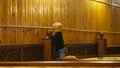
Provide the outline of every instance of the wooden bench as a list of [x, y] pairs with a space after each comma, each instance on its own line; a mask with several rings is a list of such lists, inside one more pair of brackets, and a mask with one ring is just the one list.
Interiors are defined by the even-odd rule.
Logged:
[[98, 61], [92, 60], [82, 60], [78, 61], [39, 61], [25, 62], [0, 62], [0, 66], [3, 66], [1, 67], [6, 66], [4, 67], [10, 66], [8, 67], [12, 66], [16, 66], [16, 68], [21, 66], [24, 67], [24, 66], [27, 67], [35, 66], [38, 67], [45, 67], [43, 68], [47, 67], [45, 68], [50, 67], [62, 67], [60, 68], [64, 67], [62, 68], [67, 67], [120, 67], [120, 61], [110, 61], [96, 60]]

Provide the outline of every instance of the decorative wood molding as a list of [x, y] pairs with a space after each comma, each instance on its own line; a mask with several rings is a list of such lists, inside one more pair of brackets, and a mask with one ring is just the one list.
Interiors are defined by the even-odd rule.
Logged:
[[48, 27], [38, 26], [40, 27], [36, 26], [23, 26], [11, 25], [0, 25], [0, 28], [26, 28], [30, 29], [28, 28], [33, 29], [43, 29], [41, 28], [46, 29], [50, 28], [52, 27]]
[[[51, 29], [53, 27], [49, 27], [37, 26], [22, 26], [10, 25], [0, 25], [0, 28], [22, 28], [35, 29]], [[105, 33], [110, 34], [120, 34], [120, 32], [116, 32], [108, 31], [102, 31], [90, 30], [83, 30], [79, 29], [67, 28], [62, 28], [63, 30], [76, 31], [80, 32], [84, 32], [97, 33], [101, 33], [101, 32], [105, 34]]]
[[0, 66], [41, 66], [39, 67], [46, 66], [51, 66], [56, 67], [61, 66], [59, 67], [64, 66], [69, 66], [74, 67], [78, 66], [76, 67], [80, 66], [78, 67], [84, 67], [82, 66], [87, 67], [91, 66], [94, 67], [92, 66], [99, 67], [120, 67], [120, 61], [114, 61], [116, 60], [112, 61], [108, 61], [102, 60], [103, 61], [99, 60], [98, 61], [94, 60], [81, 60], [79, 61], [39, 61], [25, 62], [0, 62]]

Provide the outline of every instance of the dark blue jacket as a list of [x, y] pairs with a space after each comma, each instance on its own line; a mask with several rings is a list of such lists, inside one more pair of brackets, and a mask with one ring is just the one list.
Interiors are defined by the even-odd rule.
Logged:
[[57, 51], [63, 48], [64, 46], [64, 40], [63, 39], [62, 32], [56, 32], [54, 36], [52, 36], [52, 45], [55, 49]]

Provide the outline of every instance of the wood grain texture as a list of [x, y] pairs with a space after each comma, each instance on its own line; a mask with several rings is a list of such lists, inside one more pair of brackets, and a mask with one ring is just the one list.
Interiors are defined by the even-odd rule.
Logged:
[[[105, 32], [105, 38], [109, 39], [108, 40], [108, 45], [120, 45], [120, 40], [119, 42], [120, 36], [120, 18], [120, 12], [119, 14], [120, 8], [112, 6], [105, 4], [100, 3], [88, 0], [0, 0], [0, 25], [4, 25], [7, 27], [0, 27], [0, 42], [1, 40], [3, 44], [8, 44], [33, 43], [41, 43], [41, 38], [45, 37], [46, 36], [46, 32], [48, 28], [48, 27], [52, 27], [52, 24], [57, 21], [61, 22], [63, 24], [63, 28], [71, 29], [77, 29], [78, 31], [72, 30], [65, 30], [63, 29], [63, 34], [65, 42], [95, 42], [95, 38], [96, 32], [101, 32]], [[10, 27], [9, 28], [6, 26], [21, 26], [26, 28], [14, 28]], [[28, 26], [34, 26], [39, 28], [28, 28], [26, 27]], [[119, 32], [117, 33], [110, 33], [112, 32]], [[83, 30], [85, 31], [80, 31], [78, 30]], [[40, 28], [40, 27], [43, 27], [45, 28]], [[95, 32], [91, 32], [91, 31], [95, 31]]]

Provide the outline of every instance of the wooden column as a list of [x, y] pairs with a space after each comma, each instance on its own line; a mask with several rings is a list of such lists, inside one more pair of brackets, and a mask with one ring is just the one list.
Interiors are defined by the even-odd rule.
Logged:
[[42, 41], [44, 45], [43, 44], [44, 50], [44, 60], [47, 61], [51, 61], [52, 59], [52, 43], [51, 39], [47, 38], [43, 38]]
[[107, 43], [107, 40], [105, 39], [99, 39], [97, 40], [98, 46], [98, 58], [101, 58], [101, 60], [104, 55], [106, 50]]

